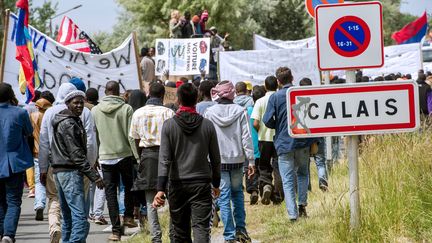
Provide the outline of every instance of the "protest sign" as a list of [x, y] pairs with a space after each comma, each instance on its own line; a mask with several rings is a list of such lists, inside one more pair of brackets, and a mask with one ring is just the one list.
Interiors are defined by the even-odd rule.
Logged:
[[316, 48], [316, 38], [312, 37], [304, 39], [292, 41], [288, 40], [287, 41], [279, 40], [275, 40], [269, 39], [257, 34], [254, 34], [253, 38], [254, 44], [254, 50], [278, 49], [295, 48]]
[[155, 71], [156, 75], [163, 75], [168, 70], [170, 75], [198, 75], [202, 72], [209, 73], [210, 44], [210, 38], [191, 38], [189, 39], [156, 39], [156, 51], [155, 62], [156, 60]]
[[278, 67], [285, 66], [290, 68], [294, 77], [294, 84], [306, 77], [311, 79], [314, 85], [318, 85], [320, 82], [320, 75], [317, 66], [316, 49], [294, 48], [289, 49], [258, 50], [250, 51], [244, 51], [222, 52], [219, 53], [219, 60], [220, 80], [229, 80], [235, 83], [241, 81], [249, 80], [255, 85], [263, 85], [265, 78], [270, 75], [275, 75], [275, 72]]
[[165, 91], [164, 100], [163, 102], [165, 106], [165, 104], [176, 103], [177, 99], [177, 89], [175, 88], [169, 87], [165, 87]]
[[[81, 52], [70, 49], [60, 44], [31, 26], [29, 26], [29, 33], [32, 39], [34, 52], [38, 67], [40, 77], [42, 82], [42, 87], [38, 90], [50, 90], [55, 96], [59, 87], [63, 83], [68, 82], [70, 78], [75, 77], [81, 78], [84, 82], [87, 88], [92, 87], [97, 89], [102, 97], [104, 94], [104, 89], [106, 82], [112, 80], [120, 82], [121, 92], [130, 89], [140, 89], [140, 80], [137, 56], [132, 34], [117, 48], [109, 52], [99, 55]], [[20, 93], [18, 84], [19, 68], [19, 63], [15, 58], [16, 47], [15, 38], [17, 23], [17, 16], [10, 13], [7, 34], [7, 41], [3, 59], [2, 67], [3, 81], [12, 85], [17, 99], [21, 102], [25, 101], [25, 96]]]

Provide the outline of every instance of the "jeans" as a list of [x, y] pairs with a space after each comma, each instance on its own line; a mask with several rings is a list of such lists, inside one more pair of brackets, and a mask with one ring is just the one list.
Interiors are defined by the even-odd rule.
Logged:
[[317, 169], [318, 174], [318, 178], [321, 180], [323, 180], [327, 181], [326, 159], [325, 152], [325, 139], [320, 139], [319, 143], [318, 144], [318, 151], [314, 158]]
[[[210, 183], [197, 182], [189, 184], [175, 183], [170, 184], [169, 189], [168, 198], [170, 205], [170, 213], [172, 224], [172, 237], [171, 242], [178, 243], [192, 243], [191, 235], [191, 229], [192, 229], [194, 242], [205, 243], [210, 242], [210, 221], [212, 210], [212, 202], [211, 187]], [[239, 169], [240, 173], [240, 179], [242, 179], [242, 169]]]
[[35, 210], [40, 209], [44, 209], [46, 205], [46, 188], [40, 182], [40, 171], [39, 166], [38, 159], [35, 158], [34, 160], [35, 178], [35, 191], [34, 208]]
[[[100, 219], [102, 216], [103, 218], [104, 207], [106, 198], [105, 195], [105, 191], [104, 189], [100, 189], [95, 186], [95, 183], [92, 184], [96, 187], [95, 188], [93, 204], [93, 214], [95, 219]], [[101, 170], [98, 170], [98, 171], [100, 175], [102, 179], [103, 177], [103, 175]]]
[[0, 179], [0, 235], [4, 236], [8, 236], [14, 240], [16, 232], [21, 211], [22, 197], [23, 192], [24, 176], [24, 172], [14, 174], [11, 172], [9, 177], [3, 178]]
[[299, 205], [307, 206], [307, 193], [309, 180], [308, 179], [309, 150], [309, 146], [305, 148], [297, 149], [293, 151], [279, 156], [279, 168], [282, 179], [286, 205], [287, 210], [289, 219], [298, 219], [298, 212], [296, 200], [296, 191], [295, 193], [296, 186], [295, 184], [297, 176], [297, 181], [298, 199]]
[[[242, 168], [225, 171], [221, 171], [221, 179], [220, 188], [221, 192], [220, 196], [218, 200], [218, 205], [220, 209], [221, 214], [221, 218], [223, 222], [224, 226], [224, 231], [223, 235], [225, 240], [235, 240], [236, 231], [241, 231], [246, 232], [246, 226], [245, 219], [246, 217], [244, 205], [244, 197], [242, 185], [243, 173]], [[230, 206], [232, 201], [232, 207]]]
[[148, 190], [144, 191], [135, 191], [134, 195], [141, 205], [145, 205], [147, 206], [147, 210], [148, 222], [149, 223], [152, 242], [162, 242], [162, 233], [157, 211], [157, 208], [152, 207], [153, 200], [157, 192], [156, 190]]
[[118, 196], [119, 212], [120, 215], [124, 215], [125, 211], [125, 202], [124, 204], [125, 196], [125, 187], [122, 181], [124, 180], [122, 179], [121, 175], [120, 175]]
[[132, 194], [131, 190], [133, 182], [133, 164], [135, 160], [133, 157], [127, 157], [120, 161], [116, 164], [112, 165], [106, 165], [102, 164], [103, 179], [105, 184], [105, 191], [111, 224], [112, 224], [112, 230], [113, 234], [120, 235], [121, 233], [121, 229], [118, 199], [117, 198], [117, 189], [120, 183], [120, 176], [124, 186], [124, 201], [125, 207], [124, 218], [133, 218], [133, 201]]
[[62, 242], [66, 243], [69, 242], [86, 242], [87, 234], [88, 236], [90, 226], [87, 220], [87, 213], [85, 203], [84, 179], [82, 174], [79, 171], [76, 170], [72, 171], [58, 172], [54, 174], [63, 218], [62, 229]]

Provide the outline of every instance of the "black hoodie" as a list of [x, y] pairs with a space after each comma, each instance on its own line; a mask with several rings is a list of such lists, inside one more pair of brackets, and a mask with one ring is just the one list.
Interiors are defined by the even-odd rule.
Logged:
[[87, 152], [86, 143], [87, 145], [86, 137], [86, 133], [80, 118], [81, 117], [75, 116], [70, 110], [66, 109], [55, 115], [52, 123], [54, 130], [51, 146], [51, 164], [54, 173], [62, 171], [70, 171], [77, 170], [86, 175], [93, 182], [99, 179], [100, 177], [96, 170], [92, 168], [86, 156]]
[[207, 183], [211, 182], [215, 188], [218, 188], [220, 183], [220, 156], [216, 131], [212, 123], [200, 115], [183, 112], [164, 122], [161, 134], [161, 144], [159, 153], [158, 180], [158, 191], [165, 191], [168, 180], [168, 175], [171, 183]]

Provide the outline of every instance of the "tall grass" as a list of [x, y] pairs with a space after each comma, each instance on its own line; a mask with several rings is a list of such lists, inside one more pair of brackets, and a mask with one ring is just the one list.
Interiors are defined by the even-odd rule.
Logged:
[[432, 239], [432, 152], [431, 147], [432, 131], [423, 127], [422, 132], [376, 136], [371, 136], [364, 145], [360, 163], [360, 183], [362, 226], [357, 232], [350, 232], [348, 225], [349, 219], [349, 208], [345, 206], [338, 209], [340, 219], [333, 228], [336, 238], [341, 241], [387, 241], [420, 241]]
[[[311, 175], [313, 191], [309, 193], [308, 218], [300, 220], [293, 224], [289, 222], [284, 204], [276, 206], [269, 206], [259, 205], [249, 206], [248, 197], [245, 193], [247, 216], [247, 228], [252, 238], [264, 243], [270, 242], [429, 242], [432, 238], [432, 148], [432, 129], [423, 128], [420, 132], [401, 134], [367, 136], [361, 146], [360, 163], [361, 227], [355, 231], [350, 230], [349, 223], [349, 183], [347, 163], [343, 161], [333, 168], [329, 181], [330, 190], [325, 193], [319, 191], [315, 166], [311, 163]], [[221, 235], [224, 229], [220, 225], [218, 229], [213, 229], [213, 242], [223, 242]], [[168, 212], [162, 216], [164, 232], [164, 242], [168, 242], [167, 232]], [[131, 240], [131, 242], [151, 242], [150, 238], [146, 233]]]

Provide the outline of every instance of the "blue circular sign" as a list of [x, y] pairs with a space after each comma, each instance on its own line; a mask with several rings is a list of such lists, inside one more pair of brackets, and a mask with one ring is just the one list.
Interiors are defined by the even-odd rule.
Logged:
[[370, 30], [367, 24], [361, 19], [355, 16], [346, 16], [337, 20], [331, 27], [329, 33], [329, 41], [332, 48], [336, 53], [345, 57], [351, 57], [358, 56], [366, 50], [369, 45], [370, 41]]

